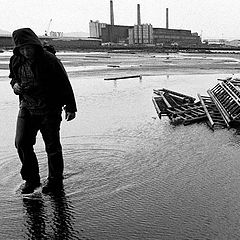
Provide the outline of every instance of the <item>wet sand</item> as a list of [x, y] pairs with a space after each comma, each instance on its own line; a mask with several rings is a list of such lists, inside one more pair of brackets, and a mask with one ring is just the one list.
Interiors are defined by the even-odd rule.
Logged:
[[[65, 65], [75, 92], [78, 108], [77, 118], [71, 122], [62, 122], [61, 136], [65, 162], [64, 192], [59, 195], [44, 195], [40, 193], [33, 199], [23, 199], [19, 192], [19, 187], [22, 183], [19, 173], [20, 164], [14, 145], [15, 124], [18, 106], [18, 100], [10, 88], [7, 75], [0, 76], [0, 106], [1, 114], [0, 123], [1, 127], [0, 138], [0, 196], [1, 200], [0, 239], [65, 239], [128, 240], [215, 239], [221, 240], [230, 239], [240, 239], [239, 223], [240, 219], [240, 180], [239, 175], [240, 137], [235, 131], [224, 129], [213, 132], [204, 124], [195, 124], [187, 126], [172, 126], [167, 118], [158, 119], [151, 99], [154, 88], [166, 88], [178, 91], [195, 97], [197, 93], [203, 94], [217, 83], [217, 78], [223, 78], [238, 73], [239, 55], [218, 55], [172, 54], [167, 55], [157, 54], [60, 53], [58, 53]], [[47, 177], [47, 161], [43, 143], [39, 134], [35, 148], [39, 161], [40, 172], [42, 181]], [[142, 79], [127, 79], [116, 81], [104, 81], [104, 78], [130, 75], [143, 74]]]
[[[183, 74], [200, 74], [225, 73], [232, 74], [240, 72], [240, 54], [190, 54], [184, 53], [160, 54], [146, 53], [126, 54], [121, 53], [117, 54], [109, 53], [90, 53], [92, 54], [80, 55], [81, 58], [78, 57], [75, 62], [75, 66], [79, 66], [79, 60], [82, 67], [99, 66], [96, 70], [90, 69], [92, 70], [81, 71], [82, 74], [93, 74], [97, 71], [99, 74], [104, 73], [107, 68], [107, 74], [119, 76], [122, 74], [127, 74], [160, 75]], [[67, 67], [69, 63], [65, 59], [65, 64]], [[100, 68], [104, 66], [104, 68]]]
[[[191, 53], [147, 53], [139, 52], [128, 54], [130, 53], [96, 52], [59, 52], [57, 54], [64, 64], [64, 66], [68, 68], [68, 72], [77, 71], [81, 75], [94, 75], [97, 71], [99, 74], [107, 72], [107, 74], [119, 76], [128, 73], [148, 75], [160, 75], [183, 74], [225, 74], [232, 74], [239, 73], [240, 69], [240, 53], [210, 53], [206, 54], [198, 53], [195, 54]], [[10, 52], [6, 52], [1, 54], [0, 70], [8, 70]], [[70, 56], [71, 60], [68, 60]]]

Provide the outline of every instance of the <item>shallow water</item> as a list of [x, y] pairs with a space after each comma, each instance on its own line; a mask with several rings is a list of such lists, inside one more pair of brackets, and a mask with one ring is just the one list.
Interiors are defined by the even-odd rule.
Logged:
[[[239, 174], [240, 136], [232, 130], [218, 130], [213, 132], [204, 124], [195, 124], [187, 126], [172, 126], [167, 118], [158, 119], [151, 99], [153, 89], [166, 88], [194, 96], [198, 93], [203, 94], [217, 83], [217, 79], [227, 75], [196, 75], [144, 76], [140, 79], [128, 79], [116, 81], [103, 81], [106, 77], [114, 75], [106, 71], [99, 74], [93, 72], [90, 77], [78, 71], [69, 73], [76, 97], [78, 108], [77, 118], [71, 122], [63, 121], [61, 133], [65, 162], [65, 171], [64, 192], [57, 195], [43, 195], [39, 192], [29, 198], [22, 198], [18, 190], [22, 182], [19, 173], [20, 164], [13, 144], [18, 103], [17, 98], [11, 91], [7, 77], [1, 78], [0, 87], [1, 130], [0, 135], [0, 196], [1, 200], [0, 239], [94, 239], [98, 240], [137, 239], [240, 239], [239, 225], [240, 217], [240, 179]], [[40, 171], [43, 181], [47, 176], [46, 155], [41, 137], [39, 135], [35, 148], [39, 159]], [[74, 65], [78, 54], [66, 53], [60, 56], [64, 60], [69, 59], [68, 66]], [[125, 74], [120, 68], [115, 74]]]

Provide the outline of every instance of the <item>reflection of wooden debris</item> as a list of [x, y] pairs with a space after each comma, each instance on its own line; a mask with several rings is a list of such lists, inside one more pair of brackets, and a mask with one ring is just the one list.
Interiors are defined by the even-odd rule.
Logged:
[[198, 94], [199, 101], [195, 103], [195, 98], [179, 93], [169, 90], [165, 89], [153, 90], [155, 95], [153, 98], [153, 102], [160, 119], [162, 115], [167, 115], [173, 124], [182, 124], [187, 125], [196, 122], [206, 121], [212, 129], [221, 128], [237, 127], [240, 126], [240, 80], [232, 79], [228, 79], [222, 81], [215, 86], [211, 89], [207, 90], [208, 96], [202, 96]]

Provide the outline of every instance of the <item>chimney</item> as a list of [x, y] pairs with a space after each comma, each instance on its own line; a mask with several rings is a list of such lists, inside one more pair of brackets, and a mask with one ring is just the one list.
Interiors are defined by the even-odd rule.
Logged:
[[141, 25], [141, 21], [140, 8], [140, 4], [137, 4], [137, 25]]
[[168, 8], [166, 8], [166, 29], [170, 28], [169, 27], [169, 23], [168, 14]]
[[114, 25], [114, 19], [113, 6], [113, 2], [114, 1], [110, 0], [110, 24], [113, 25]]

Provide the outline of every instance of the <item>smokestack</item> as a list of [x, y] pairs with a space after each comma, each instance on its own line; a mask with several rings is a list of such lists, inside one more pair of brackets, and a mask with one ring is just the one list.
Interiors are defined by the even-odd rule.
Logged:
[[114, 17], [113, 8], [113, 4], [112, 0], [110, 0], [110, 24], [113, 25], [114, 25]]
[[140, 4], [137, 4], [137, 25], [141, 25], [141, 21], [140, 8]]
[[170, 28], [169, 27], [169, 23], [168, 14], [168, 8], [166, 8], [166, 29]]

